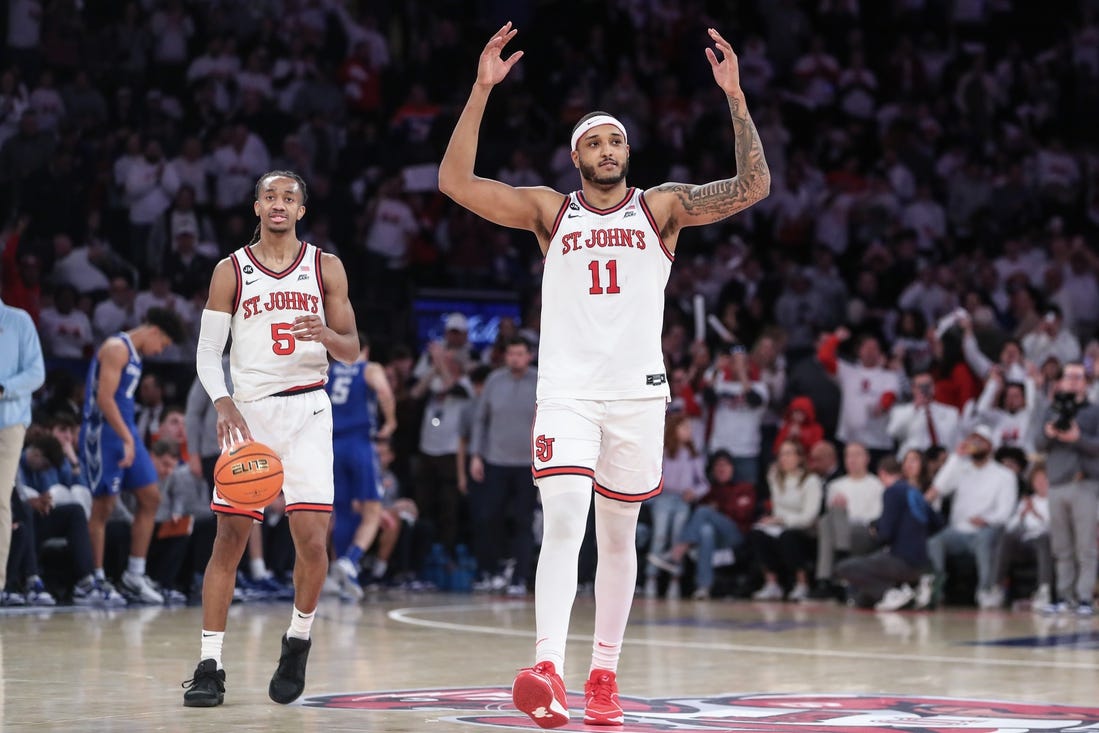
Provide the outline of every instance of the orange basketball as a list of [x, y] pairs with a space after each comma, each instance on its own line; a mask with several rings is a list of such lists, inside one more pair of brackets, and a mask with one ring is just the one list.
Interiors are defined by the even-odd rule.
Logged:
[[236, 446], [220, 455], [214, 469], [215, 487], [220, 497], [234, 507], [243, 509], [260, 510], [272, 502], [283, 488], [283, 466], [281, 460], [272, 449], [260, 442], [251, 441]]

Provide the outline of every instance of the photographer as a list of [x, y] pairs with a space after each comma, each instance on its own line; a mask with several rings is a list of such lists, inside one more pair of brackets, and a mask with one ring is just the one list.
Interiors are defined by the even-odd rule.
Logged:
[[937, 444], [951, 451], [956, 443], [960, 412], [952, 406], [934, 400], [934, 380], [928, 372], [916, 373], [912, 380], [912, 402], [894, 405], [890, 411], [887, 432], [898, 444], [897, 456], [899, 461], [910, 449], [922, 451]]
[[1050, 484], [1050, 539], [1056, 563], [1057, 602], [1054, 609], [1060, 611], [1074, 609], [1079, 616], [1090, 616], [1094, 613], [1092, 603], [1099, 560], [1096, 517], [1099, 512], [1099, 408], [1089, 403], [1086, 397], [1088, 387], [1085, 369], [1081, 362], [1070, 362], [1065, 367], [1051, 406], [1047, 410], [1042, 433], [1036, 440], [1037, 449], [1048, 451], [1047, 472]]

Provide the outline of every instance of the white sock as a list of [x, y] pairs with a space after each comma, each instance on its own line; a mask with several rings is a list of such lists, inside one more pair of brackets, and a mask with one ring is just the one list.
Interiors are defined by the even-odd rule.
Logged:
[[577, 560], [586, 529], [588, 512], [591, 499], [591, 480], [582, 476], [561, 475], [544, 478], [538, 481], [543, 507], [543, 536], [535, 582], [536, 648], [536, 663], [551, 662], [559, 675], [563, 675], [565, 650], [571, 612], [576, 593], [578, 571]]
[[140, 576], [145, 575], [146, 569], [146, 558], [140, 557], [129, 556], [128, 563], [127, 572]]
[[222, 663], [221, 658], [225, 631], [210, 631], [203, 629], [201, 633], [201, 641], [200, 662], [207, 659], [213, 659], [216, 663], [216, 669], [222, 669]]
[[93, 569], [93, 575], [96, 581], [101, 581], [106, 579], [104, 570], [102, 567]]
[[292, 613], [291, 622], [288, 630], [285, 634], [289, 637], [309, 640], [311, 627], [313, 623], [316, 611], [305, 613], [301, 611], [295, 606]]
[[267, 569], [263, 558], [259, 558], [250, 560], [250, 573], [253, 580], [261, 580], [268, 577], [269, 573]]
[[592, 667], [616, 672], [626, 626], [632, 603], [637, 571], [635, 540], [637, 520], [640, 509], [640, 503], [625, 503], [597, 495], [595, 499], [595, 522], [599, 561], [597, 566], [595, 584], [595, 641], [593, 647]]
[[596, 669], [616, 671], [622, 646], [621, 642], [617, 643], [610, 643], [596, 637], [593, 641], [591, 666], [588, 673]]
[[386, 560], [375, 559], [372, 568], [372, 575], [376, 578], [380, 578], [384, 576], [388, 567]]

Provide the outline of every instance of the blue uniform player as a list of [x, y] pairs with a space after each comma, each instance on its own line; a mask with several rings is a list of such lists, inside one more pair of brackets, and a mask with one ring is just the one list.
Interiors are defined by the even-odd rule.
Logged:
[[109, 603], [119, 596], [105, 577], [103, 566], [106, 523], [121, 491], [132, 491], [137, 501], [131, 532], [131, 546], [127, 569], [121, 579], [123, 589], [139, 602], [162, 603], [163, 597], [145, 574], [146, 558], [159, 502], [156, 471], [136, 428], [134, 395], [141, 380], [143, 357], [160, 354], [170, 343], [183, 342], [184, 330], [175, 312], [160, 308], [150, 308], [141, 327], [106, 338], [89, 366], [79, 443], [85, 482], [93, 494], [92, 510], [88, 525], [92, 548], [95, 579], [103, 601]]
[[[332, 404], [334, 463], [334, 516], [332, 541], [335, 552], [340, 555], [335, 567], [343, 595], [359, 600], [363, 594], [358, 578], [362, 555], [371, 546], [377, 534], [381, 517], [381, 488], [377, 454], [372, 440], [389, 439], [396, 427], [395, 400], [384, 370], [380, 365], [369, 361], [369, 344], [365, 333], [360, 333], [361, 350], [359, 359], [352, 364], [332, 363], [329, 369], [329, 377], [326, 387]], [[383, 423], [374, 431], [378, 411]]]

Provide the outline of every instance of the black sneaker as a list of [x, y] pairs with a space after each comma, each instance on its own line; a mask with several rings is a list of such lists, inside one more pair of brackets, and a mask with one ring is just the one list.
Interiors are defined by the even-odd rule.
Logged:
[[185, 681], [181, 686], [185, 688], [183, 704], [188, 707], [213, 707], [223, 703], [224, 697], [226, 675], [224, 669], [218, 670], [215, 659], [205, 659], [198, 664], [192, 679]]
[[287, 637], [285, 634], [282, 638], [282, 650], [278, 666], [271, 680], [269, 687], [269, 695], [272, 700], [281, 704], [289, 704], [298, 698], [304, 690], [306, 665], [312, 640]]

